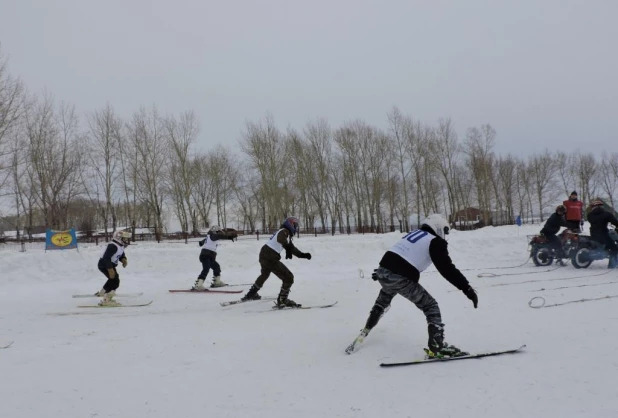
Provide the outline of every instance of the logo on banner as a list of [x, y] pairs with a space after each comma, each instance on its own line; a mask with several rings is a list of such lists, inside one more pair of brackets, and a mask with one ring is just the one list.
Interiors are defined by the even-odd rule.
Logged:
[[49, 229], [46, 232], [46, 250], [61, 249], [59, 250], [70, 249], [77, 249], [77, 238], [74, 229], [66, 231], [56, 231]]

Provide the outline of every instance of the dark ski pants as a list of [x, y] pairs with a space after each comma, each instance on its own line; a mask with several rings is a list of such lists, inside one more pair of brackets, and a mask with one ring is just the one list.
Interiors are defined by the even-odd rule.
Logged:
[[213, 256], [209, 254], [200, 254], [199, 260], [202, 265], [202, 270], [197, 279], [201, 279], [205, 280], [211, 268], [212, 268], [214, 277], [217, 277], [221, 275], [221, 269], [219, 264]]
[[382, 287], [376, 300], [374, 308], [378, 307], [383, 313], [388, 309], [393, 298], [398, 294], [415, 304], [425, 315], [428, 324], [443, 327], [440, 310], [437, 301], [418, 283], [408, 278], [394, 273], [387, 269], [380, 267], [375, 272]]
[[98, 267], [99, 271], [104, 274], [107, 279], [107, 280], [103, 287], [104, 290], [109, 293], [110, 291], [118, 289], [120, 283], [119, 276], [115, 267], [113, 269], [116, 274], [114, 279], [110, 279], [109, 273], [107, 268], [106, 268], [102, 265], [99, 264]]
[[547, 238], [550, 248], [552, 248], [555, 252], [558, 257], [562, 257], [562, 243], [560, 239], [561, 238], [558, 238], [556, 234], [545, 234], [546, 239]]
[[271, 258], [268, 253], [264, 254], [267, 251], [271, 251], [275, 254], [275, 252], [269, 249], [263, 249], [260, 254], [259, 262], [261, 267], [261, 273], [254, 283], [256, 287], [261, 288], [269, 277], [271, 273], [278, 277], [282, 282], [282, 290], [289, 290], [292, 286], [294, 282], [294, 276], [290, 270], [278, 259]]
[[566, 228], [569, 229], [576, 231], [580, 231], [581, 221], [578, 221], [568, 220], [564, 223], [566, 224]]

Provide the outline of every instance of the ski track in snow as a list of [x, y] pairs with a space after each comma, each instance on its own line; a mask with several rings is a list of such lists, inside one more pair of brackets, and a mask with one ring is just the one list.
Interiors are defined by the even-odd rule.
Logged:
[[[618, 270], [599, 276], [551, 282], [541, 280], [604, 273], [608, 260], [594, 262], [588, 270], [577, 270], [570, 266], [539, 274], [531, 262], [517, 268], [483, 270], [489, 267], [521, 265], [528, 256], [526, 235], [537, 233], [541, 226], [487, 228], [468, 232], [453, 231], [448, 240], [452, 258], [479, 292], [479, 308], [475, 310], [469, 300], [430, 267], [420, 281], [439, 302], [446, 327], [446, 341], [473, 353], [527, 346], [524, 352], [512, 355], [407, 368], [382, 369], [379, 363], [422, 359], [427, 337], [424, 315], [410, 303], [399, 296], [356, 354], [343, 353], [363, 326], [380, 288], [370, 277], [382, 255], [402, 234], [302, 237], [294, 242], [302, 251], [313, 253], [312, 260], [284, 260], [296, 276], [290, 297], [301, 304], [313, 305], [339, 301], [333, 308], [254, 315], [271, 309], [272, 301], [221, 307], [218, 302], [236, 299], [243, 294], [169, 294], [167, 289], [190, 288], [200, 270], [197, 245], [143, 243], [127, 248], [128, 268], [119, 268], [122, 292], [145, 292], [130, 302], [155, 300], [149, 307], [114, 309], [77, 309], [87, 299], [75, 300], [71, 294], [96, 292], [105, 281], [95, 266], [104, 247], [84, 244], [78, 252], [0, 251], [0, 347], [14, 341], [12, 347], [0, 351], [2, 417], [19, 418], [48, 417], [143, 417], [154, 418], [231, 417], [306, 418], [329, 417], [446, 417], [460, 418], [499, 417], [618, 417], [618, 359], [603, 354], [616, 348], [618, 340], [618, 298], [533, 310], [527, 304], [532, 297], [543, 296], [547, 305], [585, 298], [596, 298], [618, 293], [617, 287], [600, 283], [618, 282]], [[224, 282], [251, 283], [259, 275], [258, 252], [265, 241], [243, 240], [222, 244], [218, 255]], [[281, 283], [273, 274], [259, 294], [276, 297]], [[522, 274], [517, 275], [477, 278], [482, 272]], [[597, 282], [598, 286], [570, 287]]]

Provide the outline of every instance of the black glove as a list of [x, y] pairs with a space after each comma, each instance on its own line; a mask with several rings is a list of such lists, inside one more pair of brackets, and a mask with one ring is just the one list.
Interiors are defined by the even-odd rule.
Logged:
[[374, 270], [371, 276], [372, 280], [376, 281], [379, 280], [379, 279], [376, 273], [377, 270]]
[[303, 256], [303, 258], [310, 260], [311, 260], [311, 256], [312, 257], [310, 253], [304, 253]]
[[469, 288], [462, 290], [466, 297], [472, 301], [475, 309], [478, 307], [478, 297], [476, 291], [470, 286], [467, 287]]
[[198, 242], [199, 246], [203, 246], [206, 240], [207, 239], [204, 239]]
[[286, 253], [285, 258], [288, 259], [292, 259], [293, 257], [293, 255], [291, 249], [287, 248], [286, 249]]

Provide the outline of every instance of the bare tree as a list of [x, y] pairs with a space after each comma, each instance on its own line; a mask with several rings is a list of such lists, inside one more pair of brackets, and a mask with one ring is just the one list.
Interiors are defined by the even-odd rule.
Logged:
[[411, 215], [410, 210], [411, 206], [409, 184], [410, 179], [413, 169], [409, 159], [411, 142], [409, 139], [413, 136], [412, 130], [413, 128], [413, 123], [411, 118], [403, 115], [397, 107], [394, 107], [391, 112], [387, 115], [389, 121], [390, 133], [392, 138], [393, 144], [394, 161], [396, 162], [400, 181], [401, 199], [399, 203], [399, 208], [403, 222], [403, 229], [407, 231], [411, 229], [409, 225]]
[[554, 192], [555, 176], [557, 171], [556, 162], [547, 149], [544, 154], [531, 156], [529, 159], [529, 166], [531, 178], [539, 209], [540, 220], [544, 222], [543, 210], [553, 201], [557, 200], [558, 194]]
[[104, 109], [97, 110], [87, 117], [89, 129], [87, 158], [89, 172], [93, 174], [91, 183], [86, 185], [85, 190], [90, 199], [96, 206], [103, 223], [106, 239], [108, 238], [108, 223], [111, 219], [112, 232], [116, 230], [117, 224], [116, 202], [122, 189], [117, 182], [119, 178], [121, 165], [120, 156], [120, 144], [122, 140], [122, 132], [123, 122], [115, 113], [112, 107], [108, 104]]
[[278, 224], [290, 205], [286, 195], [286, 188], [282, 180], [286, 177], [285, 173], [286, 167], [290, 162], [285, 160], [286, 155], [285, 142], [283, 136], [275, 124], [273, 116], [268, 114], [263, 122], [247, 122], [241, 143], [241, 148], [249, 158], [251, 165], [257, 172], [261, 181], [260, 186], [260, 193], [263, 204], [262, 222], [264, 230]]
[[78, 120], [73, 107], [61, 104], [57, 112], [50, 97], [46, 97], [41, 101], [37, 102], [34, 108], [26, 114], [29, 168], [32, 185], [38, 205], [42, 209], [46, 226], [57, 229], [67, 225], [66, 210], [71, 200], [81, 192], [81, 180], [80, 139], [77, 135]]
[[590, 153], [586, 154], [577, 154], [578, 181], [581, 192], [582, 200], [585, 202], [589, 202], [596, 196], [596, 182], [598, 169], [598, 165], [593, 154]]
[[618, 189], [618, 153], [610, 153], [604, 152], [602, 156], [601, 166], [599, 172], [599, 176], [600, 186], [604, 193], [608, 196], [611, 206], [615, 208], [615, 201], [614, 197], [616, 192]]
[[576, 154], [567, 154], [561, 151], [556, 153], [555, 161], [556, 159], [556, 170], [566, 197], [569, 196], [575, 185], [577, 177], [577, 171]]
[[138, 167], [134, 167], [137, 181], [135, 187], [140, 200], [146, 203], [152, 217], [156, 239], [160, 240], [164, 228], [163, 217], [165, 194], [166, 156], [170, 152], [165, 132], [164, 120], [159, 114], [154, 106], [149, 113], [143, 108], [135, 113], [129, 126], [130, 133], [129, 138], [136, 153]]
[[492, 205], [492, 189], [493, 163], [495, 156], [493, 152], [495, 141], [496, 131], [489, 125], [483, 125], [480, 129], [476, 128], [469, 128], [465, 142], [466, 146], [467, 164], [474, 178], [476, 186], [476, 193], [479, 206], [484, 222], [488, 225], [490, 218], [490, 213]]
[[461, 148], [458, 142], [457, 136], [450, 118], [440, 119], [432, 141], [430, 144], [431, 154], [433, 158], [432, 164], [435, 169], [441, 176], [447, 189], [448, 205], [449, 213], [453, 216], [459, 209], [463, 209], [461, 203], [458, 198], [458, 193], [455, 192], [455, 187], [456, 179], [455, 174], [461, 152]]
[[179, 121], [172, 116], [167, 118], [164, 123], [169, 148], [172, 152], [169, 160], [169, 190], [174, 206], [174, 210], [180, 222], [182, 231], [189, 232], [189, 220], [191, 224], [191, 232], [197, 235], [197, 212], [194, 208], [192, 197], [195, 180], [195, 164], [191, 153], [199, 132], [199, 128], [197, 119], [192, 111], [181, 113]]

